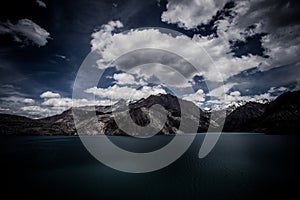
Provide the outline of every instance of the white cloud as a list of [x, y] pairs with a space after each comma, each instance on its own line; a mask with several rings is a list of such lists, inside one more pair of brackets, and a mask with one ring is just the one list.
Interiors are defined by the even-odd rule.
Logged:
[[92, 46], [92, 50], [100, 50], [104, 48], [107, 44], [111, 43], [112, 33], [115, 29], [123, 27], [123, 24], [119, 21], [111, 21], [106, 24], [101, 26], [101, 28], [99, 31], [95, 32], [92, 34], [92, 38], [93, 38], [91, 42]]
[[50, 33], [48, 32], [44, 29], [39, 26], [39, 25], [28, 19], [21, 19], [15, 24], [13, 24], [9, 21], [8, 21], [4, 23], [0, 22], [0, 34], [9, 34], [13, 36], [15, 41], [17, 42], [21, 42], [27, 44], [31, 44], [39, 46], [45, 46], [48, 41], [49, 38], [50, 40]]
[[[203, 37], [199, 36], [194, 36], [194, 40], [203, 48], [204, 48], [213, 61], [218, 70], [219, 71], [213, 70], [213, 65], [209, 65], [211, 70], [207, 70], [204, 75], [208, 80], [214, 80], [214, 78], [218, 72], [222, 75], [223, 79], [225, 80], [231, 76], [235, 75], [242, 71], [261, 65], [266, 60], [260, 56], [248, 55], [250, 56], [235, 57], [231, 52], [231, 48], [229, 42], [224, 41], [224, 37], [220, 37], [216, 38], [208, 39], [208, 37]], [[225, 36], [228, 37], [228, 35]]]
[[300, 59], [299, 55], [300, 49], [300, 37], [298, 36], [300, 27], [300, 25], [293, 27], [287, 27], [280, 29], [280, 28], [275, 32], [277, 33], [272, 33], [262, 38], [262, 44], [267, 50], [267, 54], [270, 58], [268, 59], [266, 64], [262, 66], [262, 70], [267, 70], [274, 67], [277, 67], [285, 65], [292, 64], [300, 63]]
[[25, 98], [23, 101], [24, 103], [29, 104], [34, 104], [35, 102], [36, 101], [30, 98]]
[[60, 98], [61, 97], [59, 93], [55, 93], [51, 91], [45, 91], [47, 92], [43, 92], [40, 96], [42, 98]]
[[114, 74], [113, 77], [115, 80], [117, 84], [122, 85], [131, 84], [135, 84], [136, 82], [134, 76], [130, 74], [126, 73], [121, 73], [117, 74]]
[[4, 101], [18, 103], [33, 104], [36, 102], [34, 100], [30, 98], [26, 98], [17, 96], [10, 96], [8, 97], [2, 97], [1, 100]]
[[212, 100], [208, 100], [207, 103], [212, 105], [212, 109], [214, 110], [227, 109], [225, 108], [237, 107], [241, 106], [249, 102], [266, 103], [271, 101], [275, 99], [279, 94], [276, 95], [272, 94], [274, 88], [269, 88], [271, 89], [267, 92], [261, 94], [255, 95], [240, 95], [242, 94], [238, 91], [229, 92], [231, 93], [229, 94], [224, 94], [224, 99], [218, 98]]
[[132, 87], [114, 85], [107, 88], [98, 88], [96, 87], [90, 88], [84, 91], [87, 93], [93, 94], [101, 98], [109, 98], [115, 100], [119, 99], [134, 100], [138, 100], [142, 98], [146, 98], [151, 95], [164, 94], [166, 94], [166, 91], [160, 86], [148, 87], [150, 86], [141, 86], [143, 87], [137, 89]]
[[70, 108], [73, 107], [89, 106], [100, 105], [106, 106], [107, 105], [111, 105], [115, 103], [116, 103], [116, 101], [104, 99], [97, 100], [79, 99], [75, 99], [64, 97], [60, 97], [62, 96], [58, 93], [55, 93], [51, 91], [48, 91], [41, 94], [40, 97], [44, 99], [44, 101], [39, 105], [46, 107], [51, 110], [57, 112], [57, 114], [60, 112]]
[[[207, 80], [216, 81], [220, 81], [220, 73], [225, 79], [243, 70], [258, 66], [264, 59], [258, 56], [245, 56], [241, 58], [234, 57], [233, 53], [229, 53], [231, 50], [229, 43], [224, 42], [222, 38], [217, 38], [203, 37], [196, 35], [191, 39], [186, 36], [163, 33], [159, 30], [154, 28], [139, 30], [133, 30], [123, 33], [112, 33], [116, 27], [122, 27], [121, 22], [110, 22], [106, 25], [103, 25], [101, 30], [92, 34], [93, 39], [91, 40], [92, 49], [98, 52], [101, 58], [96, 63], [101, 70], [107, 68], [110, 63], [121, 56], [129, 52], [135, 52], [127, 59], [122, 57], [121, 65], [117, 66], [120, 70], [127, 72], [131, 66], [140, 65], [142, 61], [147, 61], [154, 64], [142, 70], [133, 70], [130, 72], [142, 77], [161, 76], [161, 79], [178, 87], [189, 86], [188, 82], [192, 80], [192, 78], [195, 74], [204, 76]], [[179, 61], [179, 57], [184, 58], [197, 68], [198, 71], [193, 70], [191, 66], [184, 66], [183, 59]], [[141, 49], [157, 49], [157, 52], [151, 52], [146, 55], [144, 54], [150, 51], [143, 52]], [[184, 81], [178, 77], [174, 78], [175, 71], [185, 77]], [[174, 54], [169, 54], [170, 58], [166, 57], [166, 52], [170, 52]], [[173, 67], [172, 71], [164, 66]], [[178, 55], [178, 57], [173, 56]]]
[[245, 104], [248, 102], [252, 102], [265, 103], [269, 102], [273, 100], [278, 96], [285, 91], [289, 90], [288, 89], [284, 87], [277, 87], [279, 88], [272, 87], [266, 92], [261, 94], [253, 95], [242, 95], [240, 91], [233, 91], [229, 93], [229, 91], [237, 84], [235, 83], [228, 83], [223, 86], [218, 87], [206, 94], [206, 96], [212, 97], [212, 99], [205, 102], [206, 104], [211, 105], [214, 110], [216, 110], [228, 108], [234, 106], [232, 107], [237, 107]]
[[279, 92], [283, 92], [288, 90], [288, 88], [281, 86], [283, 87], [277, 87], [279, 88], [273, 87], [271, 87], [268, 91], [268, 93], [274, 93]]
[[46, 8], [47, 7], [45, 3], [44, 2], [40, 0], [36, 0], [36, 2], [39, 6], [40, 7]]
[[247, 96], [235, 95], [230, 95], [232, 94], [226, 95], [226, 104], [229, 104], [237, 102], [241, 102], [241, 101], [246, 103], [247, 102], [257, 102], [261, 103], [270, 101], [276, 98], [269, 93], [263, 93], [263, 94]]
[[6, 111], [11, 111], [9, 110], [11, 109], [7, 108], [0, 107], [0, 110], [1, 112]]
[[199, 25], [208, 23], [217, 12], [219, 10], [225, 6], [226, 0], [188, 0], [184, 1], [180, 0], [169, 0], [167, 6], [167, 10], [162, 13], [161, 20], [164, 22], [176, 24], [180, 27], [188, 29], [196, 28]]
[[68, 98], [52, 97], [53, 98], [45, 99], [42, 103], [42, 105], [46, 106], [61, 107], [71, 107], [72, 105], [72, 99]]
[[42, 103], [41, 105], [50, 107], [55, 108], [61, 107], [67, 109], [73, 107], [87, 106], [98, 105], [110, 105], [114, 103], [114, 101], [106, 100], [93, 100], [81, 99], [63, 98], [52, 98], [48, 99], [45, 99]]
[[190, 94], [183, 95], [183, 98], [182, 99], [189, 101], [191, 101], [195, 103], [197, 105], [202, 105], [202, 104], [205, 100], [205, 94], [203, 90], [201, 89], [200, 88], [197, 92]]
[[39, 103], [34, 100], [35, 99], [21, 97], [19, 96], [11, 96], [7, 97], [4, 97], [0, 99], [1, 103], [1, 107], [0, 111], [4, 113], [22, 115], [35, 118], [43, 116], [48, 116], [54, 114], [45, 108], [43, 108], [39, 107]]
[[207, 95], [207, 96], [214, 97], [224, 97], [224, 95], [236, 84], [234, 83], [228, 83], [226, 84], [225, 84], [210, 91], [209, 92]]
[[[236, 5], [234, 9], [235, 15], [234, 19], [226, 19], [218, 21], [216, 25], [218, 26], [218, 34], [219, 34], [228, 41], [231, 40], [244, 40], [246, 36], [262, 33], [267, 33], [267, 35], [262, 38], [262, 47], [266, 50], [265, 54], [270, 57], [264, 60], [260, 66], [260, 69], [265, 70], [272, 68], [290, 64], [295, 64], [300, 62], [299, 54], [300, 50], [300, 38], [298, 33], [300, 28], [298, 14], [300, 12], [300, 8], [297, 1], [290, 1], [287, 3], [283, 1], [263, 0], [254, 0], [250, 1], [242, 0], [240, 1], [235, 1]], [[251, 25], [255, 25], [256, 27], [250, 31], [245, 30]], [[290, 6], [286, 5], [290, 4]]]
[[241, 96], [241, 93], [238, 91], [233, 91], [232, 93], [231, 91], [229, 95], [232, 96], [236, 97]]
[[68, 58], [64, 55], [62, 55], [56, 54], [55, 56], [62, 59], [66, 59]]
[[66, 110], [67, 109], [62, 108], [58, 109], [49, 108], [38, 105], [34, 105], [36, 106], [24, 106], [20, 108], [22, 116], [23, 115], [28, 116], [32, 118], [38, 118], [47, 117], [62, 113], [62, 112]]
[[[79, 99], [75, 99], [63, 97], [59, 94], [51, 91], [48, 91], [41, 94], [40, 96], [44, 100], [41, 102], [37, 102], [34, 100], [29, 98], [25, 98], [14, 96], [3, 98], [0, 99], [1, 100], [9, 103], [3, 103], [3, 107], [1, 107], [0, 111], [2, 112], [16, 114], [23, 115], [34, 118], [38, 118], [50, 116], [62, 113], [64, 111], [72, 107], [92, 106], [97, 105], [112, 105], [118, 101], [104, 99], [98, 100]], [[8, 107], [11, 108], [13, 109], [8, 109]]]
[[103, 89], [104, 88], [90, 88], [85, 92], [93, 94], [96, 96], [101, 98], [99, 99], [75, 99], [64, 97], [57, 93], [51, 91], [43, 92], [40, 96], [43, 100], [42, 102], [36, 101], [33, 99], [20, 97], [16, 96], [4, 97], [0, 98], [1, 104], [0, 112], [22, 115], [34, 118], [40, 118], [54, 115], [59, 114], [68, 109], [72, 107], [92, 106], [99, 105], [106, 106], [115, 104], [119, 99], [136, 100], [150, 96], [152, 94], [166, 94], [165, 90], [160, 86], [148, 87], [150, 86], [144, 86], [141, 88], [134, 88], [127, 86], [121, 86], [115, 85], [111, 87]]
[[[242, 60], [232, 58], [228, 60], [228, 55], [218, 59], [212, 57], [216, 63], [233, 64], [231, 74], [234, 74], [237, 70], [247, 69], [247, 63], [251, 63], [252, 66], [259, 66], [261, 70], [266, 70], [273, 68], [290, 64], [295, 64], [300, 63], [300, 59], [299, 55], [300, 49], [300, 36], [299, 38], [300, 21], [298, 15], [300, 8], [297, 0], [292, 0], [287, 2], [283, 1], [265, 0], [241, 0], [234, 1], [235, 5], [232, 12], [233, 18], [223, 16], [223, 19], [217, 21], [215, 24], [219, 38], [213, 38], [207, 47], [207, 40], [202, 37], [200, 42], [210, 55], [216, 55], [215, 53], [221, 52], [223, 54], [232, 51], [228, 45], [229, 41], [242, 40], [244, 42], [246, 37], [261, 33], [266, 33], [269, 35], [262, 37], [262, 46], [266, 51], [269, 58], [260, 58], [256, 56], [245, 56]], [[170, 0], [167, 9], [162, 15], [162, 21], [176, 24], [181, 27], [188, 29], [194, 28], [198, 25], [208, 22], [216, 12], [216, 10], [220, 10], [226, 1], [218, 1], [214, 0], [210, 1], [200, 0], [185, 1], [175, 0]], [[255, 25], [255, 29], [247, 29], [251, 25]], [[216, 52], [213, 52], [213, 45]]]
[[44, 108], [39, 107], [41, 106], [25, 106], [20, 109], [24, 111], [41, 112], [48, 112], [51, 110]]
[[277, 90], [281, 92], [287, 91], [289, 89], [285, 87], [279, 87]]
[[[155, 55], [149, 55], [149, 57], [154, 57], [158, 58], [159, 56], [167, 62], [169, 62], [168, 59], [170, 59], [170, 62], [175, 62], [167, 65], [156, 63], [143, 64], [135, 67], [128, 72], [134, 74], [139, 78], [142, 78], [135, 84], [144, 85], [147, 83], [161, 84], [170, 88], [174, 87], [177, 88], [186, 88], [191, 87], [191, 79], [194, 74], [189, 67], [184, 67], [181, 61], [176, 58], [172, 59], [164, 57], [164, 55], [159, 55], [153, 54]], [[126, 70], [126, 68], [123, 68], [121, 64], [120, 67], [121, 69]]]

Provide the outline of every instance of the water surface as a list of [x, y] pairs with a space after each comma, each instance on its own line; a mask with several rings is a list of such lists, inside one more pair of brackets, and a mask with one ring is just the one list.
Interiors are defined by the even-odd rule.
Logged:
[[[4, 184], [1, 188], [1, 195], [31, 197], [54, 199], [136, 199], [250, 199], [285, 198], [298, 192], [299, 181], [300, 158], [298, 154], [300, 149], [300, 136], [274, 136], [258, 134], [222, 134], [217, 144], [211, 153], [203, 159], [198, 159], [198, 152], [204, 135], [198, 135], [192, 145], [182, 157], [169, 166], [158, 171], [141, 174], [131, 174], [117, 171], [100, 163], [89, 154], [78, 137], [48, 136], [0, 137], [1, 173], [1, 179]], [[157, 149], [168, 143], [173, 136], [157, 136], [152, 139], [144, 140], [127, 137], [111, 137], [112, 141], [126, 149], [138, 152], [146, 152], [152, 149]], [[188, 134], [181, 137], [192, 137]]]

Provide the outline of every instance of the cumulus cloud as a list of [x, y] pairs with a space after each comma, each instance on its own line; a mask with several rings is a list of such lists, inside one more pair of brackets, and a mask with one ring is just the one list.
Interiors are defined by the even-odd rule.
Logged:
[[[220, 73], [225, 79], [245, 69], [260, 65], [263, 59], [258, 56], [250, 56], [239, 58], [235, 57], [230, 53], [231, 49], [229, 44], [224, 42], [221, 38], [217, 38], [203, 37], [196, 35], [192, 38], [182, 35], [175, 35], [170, 33], [166, 33], [154, 28], [138, 30], [133, 30], [123, 33], [114, 33], [115, 27], [122, 27], [121, 22], [117, 21], [103, 25], [101, 30], [92, 34], [93, 39], [91, 40], [92, 50], [99, 53], [100, 58], [97, 62], [99, 69], [106, 69], [111, 62], [118, 58], [119, 64], [117, 67], [121, 70], [126, 72], [133, 67], [141, 65], [144, 63], [154, 63], [146, 69], [142, 70], [132, 70], [131, 72], [143, 77], [158, 76], [164, 75], [160, 79], [179, 87], [182, 85], [188, 86], [187, 82], [191, 81], [194, 75], [203, 75], [207, 80], [220, 81]], [[174, 78], [175, 70], [186, 79]], [[166, 66], [170, 66], [174, 70], [167, 69]], [[191, 65], [184, 62], [186, 59]], [[194, 65], [197, 70], [193, 70]], [[147, 51], [140, 49], [148, 49]], [[131, 55], [126, 57], [129, 53]], [[211, 57], [214, 62], [211, 61]]]
[[50, 33], [48, 32], [44, 29], [39, 26], [39, 25], [28, 19], [21, 19], [15, 24], [11, 23], [10, 21], [4, 22], [0, 22], [0, 35], [7, 34], [12, 35], [14, 39], [14, 41], [19, 42], [26, 44], [30, 44], [35, 45], [41, 47], [41, 46], [45, 46], [50, 38]]
[[101, 98], [107, 98], [115, 100], [119, 99], [134, 100], [138, 100], [142, 98], [146, 98], [151, 95], [164, 94], [166, 94], [166, 91], [160, 86], [152, 86], [154, 87], [147, 86], [143, 86], [140, 88], [136, 88], [125, 86], [114, 85], [107, 88], [99, 88], [95, 87], [91, 88], [85, 90], [86, 93], [93, 94]]
[[205, 100], [205, 94], [203, 90], [201, 89], [200, 89], [194, 93], [190, 94], [186, 94], [182, 96], [184, 97], [182, 99], [189, 101], [191, 101], [195, 103], [197, 105], [201, 106]]
[[25, 98], [23, 101], [24, 103], [29, 104], [34, 104], [35, 102], [36, 101], [30, 98]]
[[44, 102], [42, 102], [42, 105], [48, 106], [59, 107], [71, 107], [72, 105], [72, 99], [68, 98], [61, 98], [60, 96], [58, 97], [54, 97], [47, 99], [44, 100]]
[[61, 97], [59, 93], [55, 93], [51, 91], [45, 91], [47, 92], [43, 92], [40, 96], [42, 98], [60, 98]]
[[[299, 32], [300, 28], [300, 22], [299, 18], [300, 6], [299, 1], [295, 0], [290, 1], [258, 0], [247, 1], [247, 0], [234, 1], [235, 6], [232, 10], [232, 17], [228, 17], [224, 16], [215, 22], [215, 26], [217, 29], [217, 33], [226, 44], [230, 41], [240, 40], [244, 41], [248, 37], [257, 34], [266, 33], [267, 35], [262, 38], [262, 48], [266, 49], [265, 54], [270, 57], [263, 60], [260, 65], [261, 69], [266, 70], [275, 67], [299, 62], [300, 42]], [[171, 23], [177, 24], [178, 26], [190, 29], [194, 28], [202, 23], [206, 23], [212, 19], [212, 15], [215, 15], [215, 11], [211, 11], [210, 8], [215, 8], [215, 10], [220, 10], [226, 1], [209, 1], [205, 7], [209, 11], [210, 15], [205, 15], [205, 13], [202, 6], [194, 6], [198, 4], [201, 4], [202, 0], [198, 1], [174, 1], [170, 0], [166, 11], [162, 15], [162, 20]], [[201, 20], [201, 17], [195, 20], [195, 16], [201, 16], [203, 15], [208, 17], [206, 21]], [[221, 5], [215, 7], [213, 5]], [[191, 23], [187, 21], [191, 19]], [[255, 57], [250, 60], [256, 59]], [[193, 12], [187, 12], [191, 10]]]
[[22, 115], [33, 118], [39, 118], [51, 116], [62, 113], [64, 111], [72, 107], [92, 106], [97, 105], [112, 105], [116, 103], [116, 100], [104, 99], [75, 99], [63, 97], [58, 93], [48, 91], [41, 94], [42, 101], [37, 101], [33, 99], [15, 96], [4, 97], [0, 98], [1, 105], [0, 112], [5, 113], [13, 114]]
[[[127, 73], [116, 73], [118, 74], [114, 74], [113, 77], [115, 81], [116, 84], [123, 85], [130, 85], [136, 84], [140, 83], [134, 79], [136, 78], [132, 75]], [[142, 83], [144, 82], [141, 82], [142, 80], [140, 82]]]
[[[195, 40], [207, 51], [217, 65], [225, 80], [230, 76], [249, 69], [249, 66], [257, 66], [259, 71], [267, 71], [275, 68], [292, 65], [296, 74], [300, 75], [297, 69], [300, 62], [299, 51], [300, 53], [300, 38], [299, 34], [300, 26], [300, 17], [299, 19], [300, 6], [299, 1], [295, 0], [287, 1], [261, 0], [244, 0], [234, 1], [234, 8], [229, 8], [230, 16], [224, 15], [214, 21], [212, 16], [216, 14], [216, 10], [220, 10], [226, 1], [209, 1], [213, 6], [207, 5], [205, 9], [216, 8], [211, 10], [209, 15], [204, 15], [204, 18], [201, 17], [204, 7], [194, 5], [203, 1], [185, 1], [169, 0], [167, 10], [162, 15], [162, 21], [169, 23], [177, 24], [180, 27], [187, 29], [192, 29], [201, 24], [208, 24], [208, 22], [213, 22], [217, 37], [204, 37], [200, 35], [194, 35]], [[229, 52], [233, 51], [232, 46], [228, 45], [233, 41], [240, 41], [245, 42], [247, 47], [247, 39], [256, 35], [262, 35], [260, 41], [263, 52], [263, 56], [254, 55], [250, 53], [246, 56], [239, 58]], [[207, 71], [203, 73], [206, 78], [211, 76], [212, 71]], [[281, 83], [283, 85], [290, 84], [291, 79], [287, 79]], [[261, 81], [256, 84], [257, 89], [262, 86]], [[216, 2], [220, 6], [214, 6]], [[194, 16], [199, 16], [197, 20]], [[254, 81], [251, 85], [255, 85]]]
[[50, 110], [46, 108], [43, 108], [39, 106], [25, 106], [20, 109], [23, 111], [28, 111], [29, 114], [34, 115], [39, 115], [47, 113], [50, 113]]
[[7, 96], [9, 97], [4, 97], [0, 98], [1, 107], [0, 111], [1, 113], [14, 114], [23, 115], [32, 117], [36, 117], [36, 115], [30, 114], [32, 113], [28, 111], [21, 108], [25, 107], [29, 107], [34, 106], [38, 103], [33, 99], [19, 96]]
[[46, 3], [44, 3], [44, 2], [40, 0], [36, 0], [36, 4], [37, 3], [39, 7], [46, 8], [46, 6], [47, 8]]
[[[234, 75], [254, 67], [260, 67], [268, 65], [272, 58], [268, 58], [257, 55], [251, 55], [236, 57], [232, 51], [229, 41], [236, 39], [242, 40], [246, 37], [255, 34], [250, 31], [245, 34], [241, 34], [241, 29], [232, 27], [231, 21], [226, 17], [216, 23], [217, 28], [217, 32], [220, 37], [206, 37], [199, 35], [195, 35], [191, 38], [178, 34], [171, 33], [152, 28], [148, 29], [132, 30], [122, 33], [115, 33], [117, 27], [122, 27], [121, 22], [110, 22], [97, 32], [93, 34], [92, 49], [98, 53], [100, 58], [97, 62], [98, 67], [102, 70], [106, 69], [111, 63], [115, 64], [118, 69], [138, 77], [142, 77], [146, 82], [156, 80], [155, 84], [169, 85], [173, 87], [185, 88], [189, 87], [195, 75], [203, 76], [205, 81], [217, 82], [220, 86], [222, 82], [219, 75], [221, 74], [224, 80], [226, 80]], [[205, 96], [212, 97], [218, 99], [221, 97], [231, 99], [245, 100], [255, 98], [252, 96], [246, 98], [237, 92], [230, 94], [227, 93], [232, 87], [238, 84], [237, 82], [226, 82], [225, 86], [215, 88], [213, 91], [209, 91]], [[192, 101], [199, 105], [203, 104], [201, 94], [185, 94], [183, 90], [181, 97]], [[112, 97], [113, 94], [106, 93], [105, 89], [91, 88], [85, 92], [102, 95], [103, 98], [106, 95]], [[118, 86], [114, 86], [116, 91], [132, 93], [134, 90], [127, 87], [123, 88]], [[119, 75], [127, 78], [127, 83], [133, 83], [134, 79], [131, 75]], [[272, 99], [265, 95], [255, 96], [259, 99]], [[196, 66], [196, 72], [192, 67], [188, 65], [181, 58], [187, 60], [192, 66]], [[157, 52], [150, 49], [157, 49], [162, 50]], [[140, 49], [148, 49], [146, 52]], [[113, 62], [117, 58], [118, 62]], [[172, 52], [169, 54], [164, 52]]]
[[167, 10], [162, 13], [161, 20], [168, 23], [178, 24], [178, 26], [187, 29], [197, 28], [196, 27], [202, 24], [207, 24], [217, 12], [219, 10], [225, 6], [226, 0], [182, 0], [169, 0], [167, 6]]
[[[300, 62], [299, 54], [300, 50], [300, 36], [299, 38], [300, 22], [299, 18], [300, 6], [299, 1], [295, 0], [284, 2], [286, 1], [263, 0], [254, 0], [250, 1], [243, 0], [237, 1], [234, 9], [235, 13], [235, 17], [231, 20], [226, 19], [218, 22], [219, 30], [226, 30], [225, 35], [230, 35], [229, 40], [243, 40], [249, 34], [256, 34], [267, 33], [261, 40], [263, 49], [266, 49], [265, 53], [269, 58], [260, 66], [262, 70], [266, 70], [288, 64], [295, 64]], [[250, 31], [248, 27], [252, 27]]]
[[54, 108], [63, 108], [67, 109], [71, 107], [89, 106], [94, 105], [110, 105], [115, 102], [114, 101], [106, 100], [94, 100], [80, 99], [64, 98], [58, 97], [60, 98], [55, 98], [45, 99], [42, 103], [41, 105], [46, 106], [48, 106]]
[[118, 21], [111, 21], [106, 24], [102, 25], [100, 30], [95, 32], [92, 34], [92, 38], [93, 38], [91, 42], [92, 46], [92, 50], [99, 50], [104, 49], [107, 44], [111, 43], [112, 37], [112, 33], [115, 29], [124, 27], [123, 26], [123, 25], [120, 21], [116, 20]]
[[242, 94], [238, 91], [233, 91], [232, 93], [231, 91], [229, 95], [234, 97], [239, 96]]

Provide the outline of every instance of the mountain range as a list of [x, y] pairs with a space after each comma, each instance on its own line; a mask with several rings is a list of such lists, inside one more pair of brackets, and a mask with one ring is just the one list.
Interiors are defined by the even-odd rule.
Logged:
[[[161, 94], [159, 95], [152, 95], [145, 99], [143, 98], [136, 102], [127, 104], [125, 100], [121, 100], [113, 106], [91, 106], [71, 108], [58, 115], [40, 119], [33, 119], [21, 116], [5, 114], [0, 114], [0, 135], [77, 135], [73, 116], [73, 112], [80, 113], [84, 116], [89, 116], [92, 112], [96, 117], [96, 122], [87, 117], [81, 119], [80, 124], [77, 128], [83, 128], [85, 134], [90, 135], [104, 134], [107, 135], [127, 135], [125, 131], [117, 125], [116, 120], [117, 117], [121, 121], [130, 115], [134, 123], [138, 125], [137, 127], [150, 126], [154, 129], [160, 126], [160, 117], [149, 117], [150, 108], [154, 105], [161, 105], [165, 109], [158, 109], [157, 116], [161, 116], [165, 113], [167, 116], [166, 121], [159, 130], [157, 134], [172, 134], [189, 132], [189, 127], [197, 124], [197, 132], [207, 132], [210, 124], [210, 131], [216, 130], [221, 126], [220, 122], [211, 120], [211, 111], [204, 111], [193, 103], [176, 97], [170, 94]], [[268, 134], [298, 134], [300, 129], [300, 91], [286, 92], [279, 96], [273, 101], [266, 103], [249, 102], [233, 110], [222, 110], [226, 113], [226, 117], [222, 132], [256, 132]], [[142, 133], [139, 128], [132, 130], [132, 134], [137, 135], [147, 135], [147, 133]], [[181, 105], [187, 110], [181, 114]], [[181, 126], [183, 119], [186, 123]]]

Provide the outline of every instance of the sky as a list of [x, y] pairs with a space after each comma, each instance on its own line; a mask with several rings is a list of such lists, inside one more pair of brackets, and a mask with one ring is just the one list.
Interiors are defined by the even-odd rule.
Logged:
[[[220, 0], [127, 0], [60, 0], [11, 0], [0, 6], [0, 113], [23, 115], [34, 118], [39, 118], [58, 114], [74, 105], [112, 104], [123, 98], [132, 101], [147, 97], [152, 94], [170, 93], [186, 100], [192, 101], [203, 109], [217, 108], [247, 101], [265, 102], [274, 99], [283, 92], [300, 90], [300, 45], [300, 2], [296, 0], [287, 1], [271, 0], [240, 0], [236, 1]], [[80, 98], [72, 98], [75, 80], [80, 80], [78, 89], [82, 94]], [[94, 75], [78, 73], [84, 63], [94, 71]], [[92, 76], [100, 80], [95, 84], [90, 81]], [[98, 73], [103, 76], [97, 78]]]

